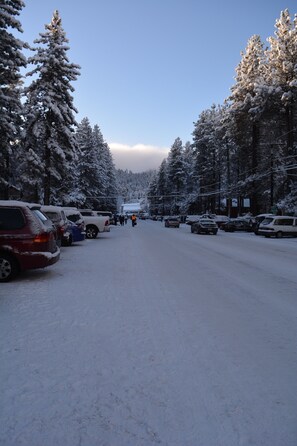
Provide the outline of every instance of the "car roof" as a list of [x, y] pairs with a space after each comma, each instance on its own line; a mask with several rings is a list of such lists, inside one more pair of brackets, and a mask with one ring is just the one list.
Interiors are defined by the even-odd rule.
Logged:
[[81, 212], [76, 208], [63, 208], [64, 212], [68, 215], [70, 214], [74, 214], [81, 215]]
[[64, 209], [60, 206], [50, 205], [42, 205], [41, 208], [41, 210], [52, 212], [59, 212], [63, 210]]
[[26, 207], [32, 209], [40, 209], [41, 207], [41, 205], [37, 203], [31, 203], [22, 201], [14, 200], [0, 200], [0, 206], [16, 207]]
[[267, 218], [272, 218], [281, 219], [296, 218], [297, 218], [296, 216], [291, 216], [281, 215], [283, 216], [277, 215], [269, 215], [271, 216], [267, 216]]

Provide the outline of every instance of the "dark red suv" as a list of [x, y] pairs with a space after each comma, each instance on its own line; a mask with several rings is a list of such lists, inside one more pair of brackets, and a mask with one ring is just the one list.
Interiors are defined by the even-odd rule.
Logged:
[[40, 205], [16, 201], [4, 200], [0, 200], [0, 282], [8, 281], [14, 277], [21, 271], [30, 269], [43, 268], [53, 264], [59, 260], [60, 254], [60, 250], [56, 242], [56, 231], [50, 220], [40, 211]]

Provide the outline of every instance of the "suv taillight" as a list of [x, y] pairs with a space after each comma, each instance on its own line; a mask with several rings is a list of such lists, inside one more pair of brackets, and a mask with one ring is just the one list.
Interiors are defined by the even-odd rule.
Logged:
[[36, 243], [45, 243], [49, 242], [52, 237], [52, 233], [42, 233], [35, 236], [36, 237], [32, 240]]

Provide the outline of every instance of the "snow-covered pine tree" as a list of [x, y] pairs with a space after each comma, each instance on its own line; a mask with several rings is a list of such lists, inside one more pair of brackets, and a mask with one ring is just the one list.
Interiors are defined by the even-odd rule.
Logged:
[[195, 160], [194, 151], [194, 146], [188, 141], [187, 141], [184, 148], [184, 159], [185, 181], [185, 198], [183, 206], [183, 213], [188, 213], [189, 209], [195, 200], [196, 178], [194, 172], [194, 158]]
[[[272, 177], [274, 177], [273, 189], [280, 188], [279, 192], [276, 195], [276, 199], [282, 200], [282, 196], [290, 195], [290, 197], [296, 196], [292, 191], [296, 190], [297, 162], [297, 15], [292, 22], [288, 9], [281, 12], [280, 17], [276, 22], [275, 27], [275, 36], [268, 39], [270, 46], [266, 54], [268, 59], [267, 83], [272, 87], [272, 93], [279, 110], [278, 119], [279, 137], [274, 141], [271, 150], [273, 154], [271, 161]], [[285, 172], [286, 174], [276, 178], [275, 171]], [[283, 187], [279, 188], [281, 180]]]
[[118, 191], [116, 177], [116, 172], [112, 155], [109, 147], [106, 142], [103, 147], [103, 151], [104, 155], [103, 158], [104, 160], [105, 174], [107, 177], [107, 181], [105, 187], [105, 208], [111, 211], [116, 211], [117, 207], [117, 203]]
[[93, 133], [89, 120], [86, 116], [77, 127], [76, 139], [79, 150], [79, 157], [77, 169], [79, 173], [78, 184], [79, 191], [84, 199], [82, 204], [83, 206], [92, 208], [96, 199], [102, 192], [98, 184], [98, 155], [94, 146]]
[[100, 210], [104, 210], [113, 211], [114, 209], [110, 209], [107, 202], [106, 198], [109, 180], [107, 170], [107, 166], [108, 160], [107, 160], [105, 143], [104, 138], [98, 124], [95, 124], [92, 132], [93, 144], [96, 155], [96, 168], [97, 170], [96, 177], [98, 192], [94, 206]]
[[75, 141], [74, 132], [76, 125], [74, 115], [76, 111], [71, 94], [74, 90], [70, 82], [77, 80], [80, 67], [69, 62], [67, 55], [69, 48], [68, 43], [58, 11], [54, 11], [51, 23], [45, 26], [45, 32], [40, 34], [40, 38], [35, 40], [34, 44], [41, 45], [33, 50], [37, 53], [27, 60], [36, 67], [27, 75], [35, 77], [30, 86], [25, 89], [27, 99], [26, 103], [24, 148], [27, 152], [31, 151], [32, 156], [27, 158], [27, 173], [31, 168], [31, 160], [40, 157], [42, 169], [40, 173], [41, 191], [40, 201], [45, 204], [65, 202], [68, 196], [71, 183], [71, 163], [75, 150]]
[[200, 115], [198, 120], [195, 124], [193, 134], [195, 161], [193, 173], [199, 185], [197, 197], [197, 207], [199, 212], [210, 212], [215, 213], [220, 207], [219, 201], [220, 199], [221, 177], [221, 172], [223, 168], [222, 161], [222, 145], [221, 140], [222, 136], [218, 132], [218, 123], [221, 117], [221, 112], [220, 107], [213, 105], [211, 109], [203, 111]]
[[5, 199], [9, 199], [9, 188], [13, 186], [12, 159], [20, 137], [21, 113], [21, 103], [20, 99], [21, 79], [20, 68], [26, 66], [26, 60], [22, 50], [25, 44], [11, 33], [10, 30], [22, 32], [21, 24], [16, 18], [20, 13], [24, 5], [23, 0], [2, 0], [0, 4], [0, 104], [0, 198]]
[[166, 215], [170, 213], [170, 205], [171, 201], [168, 196], [169, 195], [168, 186], [168, 176], [167, 161], [168, 160], [164, 159], [161, 164], [157, 173], [157, 194], [159, 198], [159, 200], [155, 203], [159, 202], [158, 209], [158, 213], [161, 215]]
[[238, 202], [241, 203], [243, 197], [247, 197], [251, 198], [251, 209], [254, 214], [258, 213], [259, 209], [258, 188], [257, 179], [259, 182], [258, 171], [258, 166], [261, 157], [260, 134], [260, 119], [263, 115], [265, 99], [259, 92], [260, 87], [264, 84], [265, 62], [264, 49], [260, 36], [254, 35], [248, 41], [245, 53], [242, 53], [242, 58], [236, 69], [236, 83], [231, 89], [232, 93], [229, 99], [231, 103], [230, 111], [233, 115], [233, 137], [237, 144], [238, 176]]
[[159, 200], [160, 198], [158, 190], [158, 177], [157, 173], [155, 173], [152, 178], [149, 184], [148, 191], [148, 196], [149, 210], [151, 215], [158, 215], [159, 211], [159, 204], [160, 204]]
[[168, 157], [168, 183], [170, 194], [172, 195], [171, 206], [171, 213], [178, 214], [180, 209], [181, 202], [184, 197], [185, 173], [184, 167], [183, 148], [182, 140], [178, 136], [174, 142], [170, 149]]

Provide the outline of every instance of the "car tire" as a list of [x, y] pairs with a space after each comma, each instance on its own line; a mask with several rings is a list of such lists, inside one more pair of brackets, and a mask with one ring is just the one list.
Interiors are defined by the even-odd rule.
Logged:
[[282, 231], [278, 231], [276, 234], [276, 238], [282, 238], [283, 236], [283, 235]]
[[89, 225], [88, 227], [87, 225], [86, 232], [86, 238], [90, 239], [94, 239], [96, 238], [98, 233], [98, 229], [94, 226], [93, 225]]
[[19, 272], [19, 267], [17, 262], [11, 255], [4, 253], [0, 255], [0, 282], [5, 282], [9, 281], [15, 277]]

